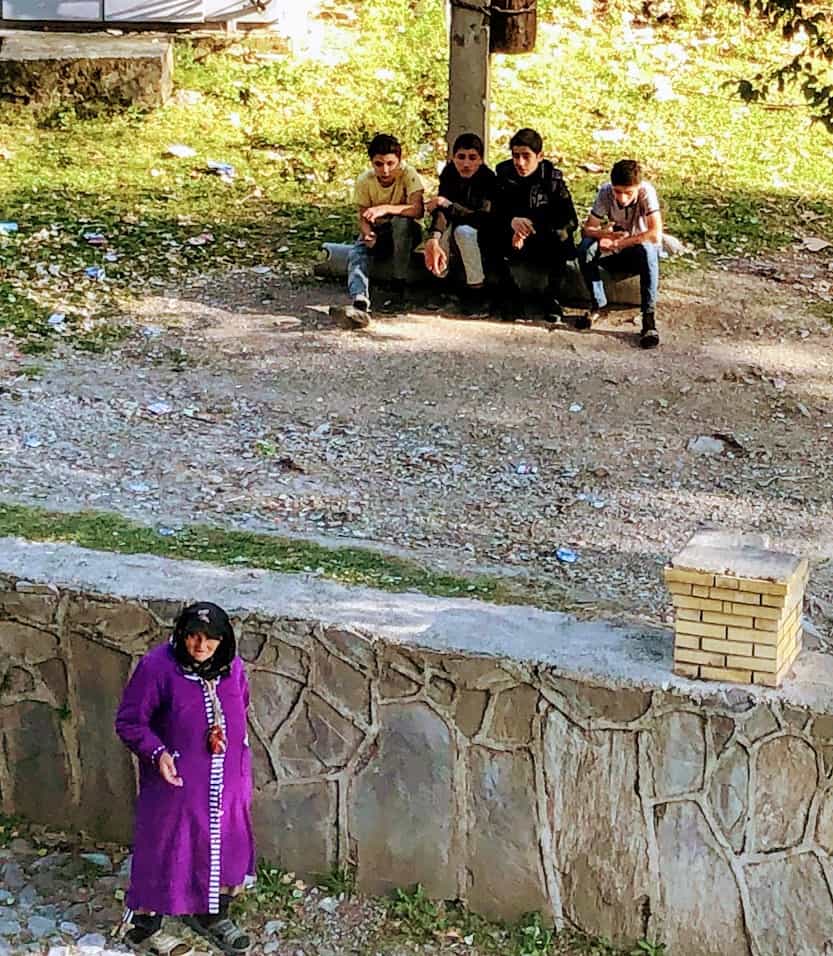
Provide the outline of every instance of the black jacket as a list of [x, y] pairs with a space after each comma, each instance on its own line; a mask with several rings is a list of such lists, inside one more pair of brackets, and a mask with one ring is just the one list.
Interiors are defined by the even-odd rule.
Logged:
[[503, 162], [496, 167], [497, 189], [495, 201], [495, 218], [497, 227], [503, 231], [510, 230], [511, 220], [516, 217], [529, 218], [533, 223], [536, 235], [542, 240], [549, 239], [572, 246], [572, 235], [579, 225], [572, 198], [561, 173], [549, 160], [544, 159], [530, 176], [524, 177], [519, 176], [511, 159]]
[[433, 211], [429, 231], [443, 231], [450, 226], [466, 224], [481, 229], [487, 226], [491, 216], [496, 187], [496, 175], [488, 166], [482, 165], [473, 176], [467, 179], [458, 174], [453, 162], [448, 162], [440, 175], [438, 195], [451, 200], [451, 205], [446, 208], [438, 208]]

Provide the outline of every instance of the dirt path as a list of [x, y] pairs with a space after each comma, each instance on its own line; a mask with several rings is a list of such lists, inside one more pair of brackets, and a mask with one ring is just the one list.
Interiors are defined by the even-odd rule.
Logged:
[[[337, 331], [326, 314], [327, 305], [343, 300], [340, 288], [327, 284], [290, 287], [273, 276], [242, 273], [203, 281], [144, 302], [134, 317], [137, 332], [118, 350], [102, 357], [69, 352], [37, 361], [43, 372], [34, 380], [18, 374], [33, 361], [5, 349], [0, 407], [0, 497], [64, 509], [83, 507], [114, 510], [166, 527], [201, 519], [232, 526], [388, 544], [435, 565], [496, 568], [545, 580], [566, 578], [577, 601], [602, 602], [658, 621], [668, 613], [658, 569], [698, 526], [709, 524], [772, 534], [773, 540], [806, 553], [813, 560], [812, 594], [833, 601], [833, 506], [831, 502], [831, 326], [807, 308], [806, 263], [798, 259], [777, 263], [790, 282], [738, 271], [690, 274], [665, 281], [661, 301], [662, 348], [650, 354], [636, 349], [632, 312], [622, 312], [591, 333], [415, 314], [379, 319], [364, 334]], [[698, 455], [686, 448], [690, 438], [730, 435], [721, 455]], [[580, 552], [579, 562], [567, 568], [553, 556], [560, 544]]]

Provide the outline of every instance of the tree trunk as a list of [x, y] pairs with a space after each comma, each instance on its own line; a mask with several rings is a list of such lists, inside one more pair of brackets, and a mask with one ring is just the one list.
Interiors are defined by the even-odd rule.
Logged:
[[491, 15], [490, 48], [491, 53], [524, 53], [533, 51], [535, 46], [537, 21], [536, 0], [492, 0], [490, 8]]

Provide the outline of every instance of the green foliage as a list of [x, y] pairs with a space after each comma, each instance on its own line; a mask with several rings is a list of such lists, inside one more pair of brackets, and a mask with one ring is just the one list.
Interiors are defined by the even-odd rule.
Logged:
[[555, 937], [551, 929], [544, 926], [540, 914], [532, 913], [523, 917], [511, 930], [512, 952], [516, 956], [547, 956], [551, 951]]
[[531, 603], [544, 608], [565, 609], [564, 594], [557, 586], [525, 589], [497, 578], [482, 576], [468, 578], [445, 573], [436, 573], [411, 561], [363, 548], [328, 548], [313, 542], [273, 535], [234, 531], [203, 525], [191, 525], [163, 535], [156, 529], [108, 512], [56, 512], [3, 502], [0, 506], [0, 535], [20, 536], [32, 540], [67, 541], [82, 547], [128, 554], [143, 553], [175, 558], [184, 558], [222, 565], [244, 564], [273, 571], [314, 573], [346, 584], [367, 586], [393, 592], [413, 590], [440, 596], [465, 596], [501, 603]]
[[234, 901], [234, 912], [240, 915], [258, 913], [271, 916], [292, 915], [295, 907], [305, 896], [306, 883], [297, 879], [294, 873], [288, 872], [262, 859], [257, 864], [256, 881], [244, 894]]
[[811, 108], [816, 119], [823, 123], [829, 133], [833, 132], [833, 33], [830, 28], [830, 9], [821, 4], [802, 0], [735, 0], [748, 13], [755, 14], [774, 31], [793, 43], [788, 58], [775, 66], [759, 71], [752, 80], [742, 79], [738, 84], [738, 91], [744, 100], [754, 102], [772, 97], [775, 91], [781, 93], [790, 88], [797, 88]]
[[[14, 334], [25, 352], [37, 354], [66, 339], [96, 352], [117, 343], [124, 332], [117, 321], [133, 298], [210, 270], [267, 265], [289, 276], [306, 276], [323, 242], [343, 240], [353, 231], [352, 182], [367, 163], [365, 143], [376, 130], [396, 132], [409, 158], [430, 178], [443, 156], [447, 90], [447, 44], [442, 0], [361, 0], [354, 31], [326, 45], [321, 58], [297, 59], [278, 48], [259, 58], [263, 40], [176, 39], [176, 76], [179, 96], [161, 110], [117, 110], [100, 103], [49, 106], [39, 112], [0, 102], [0, 145], [14, 150], [14, 159], [0, 162], [0, 209], [21, 227], [17, 234], [0, 238], [0, 327]], [[791, 107], [787, 91], [769, 90], [767, 104], [745, 87], [748, 104], [730, 91], [739, 79], [777, 70], [788, 50], [783, 41], [736, 5], [709, 0], [610, 0], [593, 8], [582, 0], [542, 0], [537, 51], [530, 55], [493, 57], [491, 161], [503, 159], [510, 132], [525, 124], [541, 129], [547, 153], [560, 161], [582, 213], [614, 159], [637, 155], [658, 187], [670, 230], [707, 256], [753, 255], [790, 245], [812, 210], [815, 231], [833, 228], [831, 140], [821, 127], [808, 128], [808, 109]], [[207, 159], [231, 162], [237, 174], [230, 185], [205, 172]], [[165, 156], [172, 143], [191, 145], [198, 153], [192, 160]], [[66, 329], [60, 336], [45, 321], [53, 310], [67, 313]], [[657, 77], [670, 81], [675, 99], [656, 98]], [[106, 280], [93, 283], [83, 271], [90, 265], [105, 266]], [[83, 237], [92, 230], [106, 234], [107, 247], [91, 246]], [[613, 128], [622, 134], [616, 142], [593, 135]], [[213, 238], [201, 245], [190, 242], [206, 232]]]
[[335, 868], [328, 874], [321, 877], [316, 881], [318, 886], [324, 890], [330, 895], [338, 897], [343, 895], [348, 898], [354, 894], [356, 874], [354, 867], [349, 867]]

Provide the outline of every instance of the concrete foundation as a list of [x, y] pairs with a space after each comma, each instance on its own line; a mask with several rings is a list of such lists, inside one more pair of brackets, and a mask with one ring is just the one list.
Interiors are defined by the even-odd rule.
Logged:
[[173, 41], [165, 38], [136, 36], [113, 37], [101, 34], [68, 34], [9, 31], [0, 38], [0, 98], [37, 106], [82, 102], [103, 102], [115, 105], [153, 107], [164, 104], [171, 95], [173, 87]]
[[675, 956], [819, 956], [833, 948], [833, 657], [805, 651], [780, 690], [692, 681], [671, 674], [673, 637], [669, 630], [621, 629], [530, 608], [347, 588], [318, 578], [87, 551], [66, 545], [0, 541], [0, 800], [3, 810], [64, 827], [75, 824], [102, 838], [129, 839], [134, 776], [130, 759], [113, 734], [112, 717], [130, 669], [148, 648], [164, 640], [183, 601], [214, 599], [232, 613], [251, 687], [250, 735], [256, 776], [255, 821], [260, 854], [300, 874], [319, 874], [337, 866], [355, 868], [359, 889], [375, 893], [421, 882], [432, 897], [460, 899], [489, 917], [512, 918], [533, 910], [619, 942], [658, 937]]

